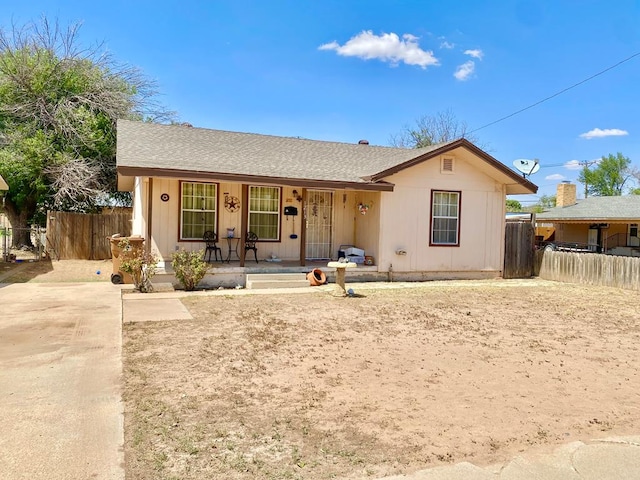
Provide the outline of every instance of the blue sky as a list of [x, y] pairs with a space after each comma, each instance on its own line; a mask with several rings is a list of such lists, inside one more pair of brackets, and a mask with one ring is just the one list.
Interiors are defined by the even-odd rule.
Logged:
[[[44, 14], [63, 23], [81, 21], [80, 41], [87, 43], [102, 41], [117, 60], [138, 66], [160, 85], [162, 103], [178, 113], [180, 119], [199, 127], [346, 142], [368, 139], [372, 144], [388, 145], [391, 137], [421, 116], [449, 109], [472, 131], [583, 80], [640, 51], [640, 2], [635, 0], [599, 1], [487, 1], [479, 2], [304, 0], [168, 2], [114, 0], [107, 2], [32, 0], [21, 2], [0, 0], [3, 28], [33, 20]], [[540, 187], [539, 194], [553, 194], [559, 180], [575, 180], [580, 171], [570, 166], [620, 151], [636, 165], [640, 166], [640, 55], [590, 81], [520, 114], [474, 133], [491, 154], [510, 167], [516, 159], [539, 159], [542, 168], [530, 179]], [[520, 196], [524, 205], [537, 201], [535, 196]]]

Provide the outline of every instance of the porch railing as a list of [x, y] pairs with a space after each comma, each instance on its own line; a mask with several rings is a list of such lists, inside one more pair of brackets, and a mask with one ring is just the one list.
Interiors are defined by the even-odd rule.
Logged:
[[634, 236], [630, 236], [626, 233], [621, 232], [610, 236], [605, 239], [603, 247], [607, 250], [618, 247], [640, 247], [640, 237]]

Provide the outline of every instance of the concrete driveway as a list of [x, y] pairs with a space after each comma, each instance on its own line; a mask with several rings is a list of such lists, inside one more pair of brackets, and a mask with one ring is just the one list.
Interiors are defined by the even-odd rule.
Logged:
[[123, 410], [121, 398], [121, 310], [120, 289], [108, 283], [25, 283], [0, 286], [0, 411], [2, 415], [0, 427], [0, 475], [4, 480], [25, 479], [71, 479], [124, 479], [123, 430]]

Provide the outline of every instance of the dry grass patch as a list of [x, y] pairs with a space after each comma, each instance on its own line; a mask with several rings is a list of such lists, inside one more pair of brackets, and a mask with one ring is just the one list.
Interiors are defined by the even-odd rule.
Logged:
[[526, 449], [613, 434], [636, 433], [640, 428], [637, 357], [640, 334], [636, 292], [566, 285], [497, 287], [497, 282], [471, 287], [425, 285], [415, 289], [366, 291], [363, 298], [335, 298], [322, 294], [189, 297], [183, 301], [197, 320], [125, 325], [125, 419], [127, 476], [132, 479], [254, 479], [312, 479], [378, 477], [463, 460], [484, 464], [500, 461]]

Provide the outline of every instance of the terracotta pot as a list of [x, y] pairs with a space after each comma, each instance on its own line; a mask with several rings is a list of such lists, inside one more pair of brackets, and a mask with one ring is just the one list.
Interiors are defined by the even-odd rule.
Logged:
[[307, 274], [307, 278], [310, 282], [310, 286], [318, 286], [323, 284], [326, 283], [326, 277], [323, 271], [319, 269], [315, 269], [313, 270]]

